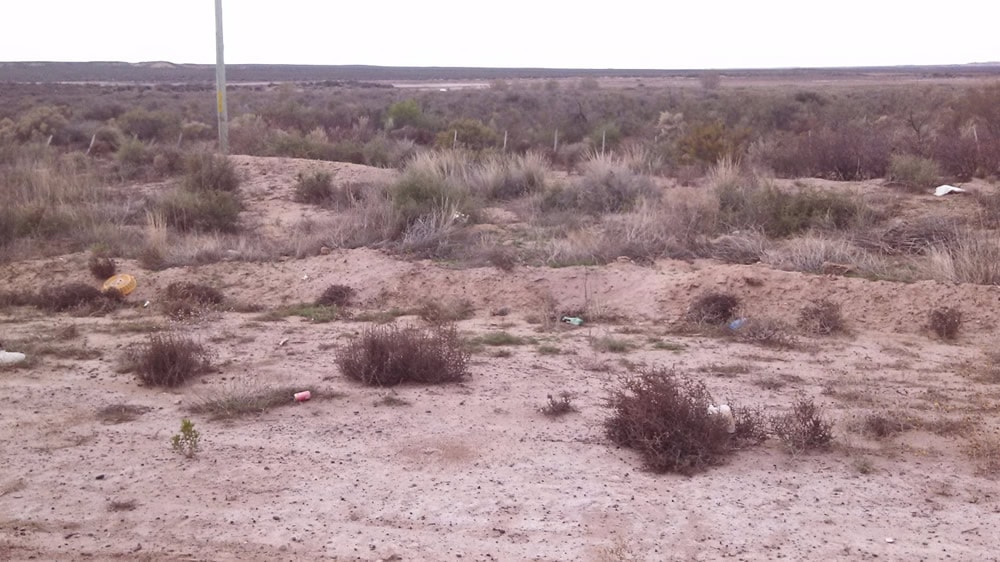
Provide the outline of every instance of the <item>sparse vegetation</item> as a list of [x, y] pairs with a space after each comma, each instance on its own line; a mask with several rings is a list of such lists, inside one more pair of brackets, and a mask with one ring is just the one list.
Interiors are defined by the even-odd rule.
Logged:
[[43, 288], [32, 303], [45, 310], [55, 312], [72, 311], [92, 314], [108, 312], [118, 307], [124, 299], [121, 293], [116, 290], [102, 291], [92, 286], [81, 283], [69, 283]]
[[88, 267], [94, 278], [103, 281], [115, 275], [117, 270], [117, 267], [114, 259], [100, 252], [93, 252], [88, 261]]
[[321, 205], [329, 203], [333, 200], [335, 193], [332, 183], [332, 176], [326, 172], [315, 172], [307, 175], [299, 174], [294, 189], [294, 197], [296, 201], [306, 203]]
[[118, 424], [133, 421], [151, 409], [147, 407], [121, 403], [117, 403], [105, 407], [99, 410], [96, 415], [99, 420], [105, 423], [114, 424]]
[[336, 362], [344, 376], [371, 386], [392, 386], [406, 382], [437, 384], [460, 381], [468, 376], [468, 353], [454, 327], [444, 326], [428, 330], [380, 325], [367, 328], [356, 338], [342, 347], [337, 353]]
[[416, 313], [422, 320], [435, 325], [446, 324], [468, 319], [474, 315], [475, 309], [473, 304], [470, 300], [464, 299], [454, 299], [452, 300], [427, 300], [417, 309]]

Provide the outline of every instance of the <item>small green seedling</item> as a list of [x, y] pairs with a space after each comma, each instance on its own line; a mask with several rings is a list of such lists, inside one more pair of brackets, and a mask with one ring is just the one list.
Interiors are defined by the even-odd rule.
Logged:
[[173, 436], [171, 440], [172, 446], [174, 450], [183, 454], [189, 458], [193, 457], [199, 448], [200, 434], [194, 427], [193, 422], [188, 419], [182, 419], [181, 424], [180, 433]]

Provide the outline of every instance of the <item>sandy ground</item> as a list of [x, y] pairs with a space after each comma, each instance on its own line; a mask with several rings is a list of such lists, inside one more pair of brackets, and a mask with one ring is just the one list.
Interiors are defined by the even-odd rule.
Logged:
[[[663, 261], [647, 267], [624, 263], [592, 268], [455, 269], [364, 249], [272, 263], [225, 263], [148, 273], [129, 261], [119, 267], [140, 277], [130, 301], [152, 305], [126, 308], [105, 317], [49, 316], [27, 308], [0, 311], [0, 341], [34, 339], [52, 343], [32, 368], [0, 369], [0, 556], [5, 560], [801, 560], [998, 560], [1000, 505], [995, 474], [966, 452], [975, 437], [998, 437], [998, 386], [969, 378], [995, 343], [1000, 288], [923, 283], [903, 284], [773, 271], [764, 267]], [[318, 325], [299, 318], [265, 322], [259, 313], [221, 312], [182, 322], [169, 322], [156, 307], [159, 292], [179, 278], [213, 284], [231, 299], [270, 307], [310, 300], [334, 282], [356, 287], [355, 314], [462, 298], [472, 301], [476, 315], [458, 325], [469, 336], [502, 330], [531, 339], [531, 344], [477, 350], [468, 380], [457, 385], [367, 388], [343, 378], [334, 363], [337, 347], [367, 325], [346, 319]], [[784, 412], [799, 396], [814, 397], [835, 422], [836, 444], [831, 451], [792, 455], [776, 440], [735, 454], [727, 464], [691, 477], [647, 473], [635, 453], [614, 447], [603, 434], [607, 394], [625, 373], [644, 367], [672, 368], [702, 379], [716, 397]], [[801, 306], [824, 297], [841, 303], [853, 333], [829, 338], [803, 338], [794, 350], [776, 350], [715, 337], [678, 334], [673, 326], [696, 294], [709, 289], [733, 290], [748, 302], [748, 312], [793, 320]], [[144, 387], [115, 368], [124, 348], [158, 325], [187, 334], [213, 349], [218, 369], [175, 391]], [[186, 411], [201, 399], [247, 383], [286, 385], [318, 392], [318, 399], [231, 421], [218, 421]], [[32, 287], [51, 279], [87, 281], [86, 254], [3, 265], [0, 278], [9, 287]], [[872, 412], [898, 412], [930, 422], [971, 420], [975, 428], [953, 436], [918, 429], [877, 441], [858, 431], [859, 421]], [[924, 326], [928, 309], [945, 303], [965, 312], [965, 331], [955, 344], [933, 339]], [[191, 460], [172, 451], [168, 442], [185, 416], [202, 432], [202, 450]], [[603, 319], [578, 327], [533, 323], [540, 310], [551, 303]], [[150, 409], [133, 421], [112, 425], [97, 420], [98, 409], [123, 402]], [[549, 394], [569, 391], [580, 412], [553, 419], [539, 413]], [[291, 205], [279, 178], [273, 193], [254, 191], [262, 206]], [[633, 344], [625, 354], [596, 351], [591, 342], [608, 336]], [[389, 393], [407, 405], [376, 404]], [[542, 344], [561, 350], [556, 356], [539, 352]], [[395, 322], [421, 324], [414, 315]]]

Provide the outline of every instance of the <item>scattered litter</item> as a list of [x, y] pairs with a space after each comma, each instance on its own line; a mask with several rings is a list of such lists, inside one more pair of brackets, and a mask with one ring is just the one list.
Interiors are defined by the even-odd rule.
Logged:
[[309, 278], [308, 274], [304, 274], [301, 279], [304, 281], [309, 279]]
[[728, 328], [733, 331], [738, 330], [745, 325], [747, 320], [744, 318], [740, 318], [732, 321], [728, 324]]
[[135, 277], [129, 274], [117, 274], [107, 279], [104, 283], [102, 289], [103, 291], [107, 291], [110, 289], [116, 289], [124, 296], [126, 296], [136, 289], [137, 283]]
[[708, 414], [712, 416], [721, 416], [727, 421], [727, 433], [735, 433], [736, 429], [734, 416], [730, 407], [726, 404], [721, 404], [719, 405], [708, 405]]
[[564, 316], [563, 316], [560, 321], [575, 326], [581, 326], [584, 322], [583, 318], [578, 317], [574, 317]]
[[6, 365], [15, 364], [25, 360], [27, 356], [23, 353], [15, 352], [9, 352], [0, 350], [0, 365]]
[[283, 338], [278, 342], [278, 346], [280, 347], [285, 345], [289, 340], [288, 338]]
[[966, 193], [967, 190], [957, 187], [945, 184], [940, 186], [935, 189], [934, 194], [939, 197], [953, 193]]
[[147, 300], [146, 300], [143, 305], [143, 308], [148, 308], [148, 307], [151, 303], [151, 301]]
[[302, 402], [307, 401], [311, 399], [311, 393], [309, 390], [300, 392], [294, 394], [294, 400], [297, 402]]
[[893, 544], [895, 541], [895, 539], [893, 538], [887, 538], [886, 537], [885, 542], [889, 544]]

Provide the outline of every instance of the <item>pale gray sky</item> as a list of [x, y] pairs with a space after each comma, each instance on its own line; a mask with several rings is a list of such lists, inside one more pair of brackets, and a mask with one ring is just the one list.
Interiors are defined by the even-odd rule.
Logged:
[[[1000, 46], [995, 29], [1000, 16], [1000, 2], [985, 0], [953, 0], [945, 2], [862, 0], [787, 0], [587, 1], [505, 0], [489, 2], [470, 0], [359, 0], [351, 2], [308, 0], [224, 0], [227, 63], [358, 64], [401, 66], [563, 67], [568, 68], [726, 68], [955, 64], [1000, 60]], [[67, 61], [110, 60], [133, 62], [159, 60], [195, 63], [214, 63], [214, 0], [5, 0], [0, 8], [0, 61], [44, 60]]]

